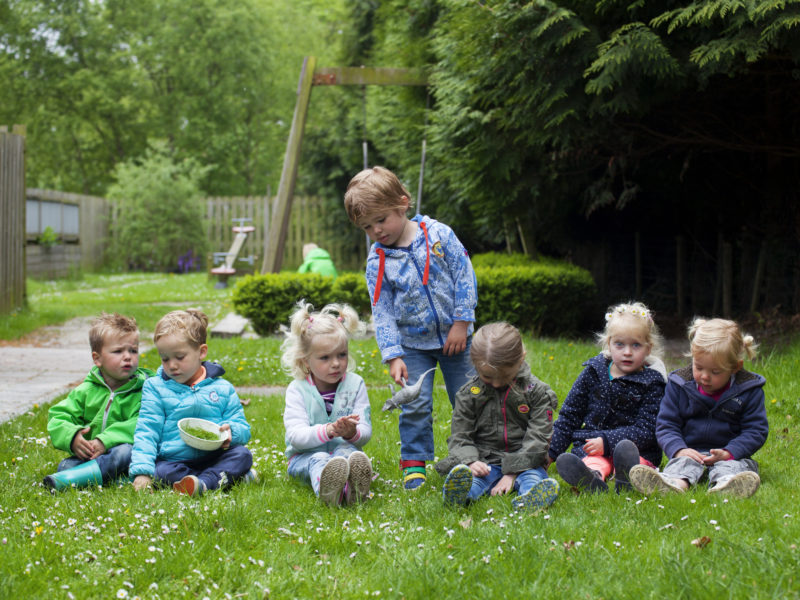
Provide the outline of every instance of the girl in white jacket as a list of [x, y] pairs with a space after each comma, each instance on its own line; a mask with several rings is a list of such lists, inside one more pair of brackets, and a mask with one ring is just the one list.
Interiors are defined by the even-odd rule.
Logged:
[[347, 305], [328, 305], [316, 313], [310, 304], [301, 300], [291, 317], [290, 328], [282, 348], [282, 363], [287, 373], [294, 377], [286, 392], [284, 418], [286, 449], [289, 475], [309, 484], [324, 503], [334, 506], [347, 502], [366, 500], [373, 474], [370, 459], [360, 450], [369, 440], [372, 432], [369, 400], [363, 379], [358, 375], [349, 371], [348, 337], [364, 329], [357, 313]]

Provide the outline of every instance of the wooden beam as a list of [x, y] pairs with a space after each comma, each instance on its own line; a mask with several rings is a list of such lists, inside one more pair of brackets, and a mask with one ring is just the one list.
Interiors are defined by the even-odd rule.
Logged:
[[264, 257], [261, 272], [279, 272], [282, 266], [284, 249], [291, 212], [291, 200], [294, 194], [296, 179], [304, 128], [307, 116], [316, 59], [313, 55], [304, 58], [297, 90], [297, 101], [290, 132], [276, 202], [276, 207], [270, 222], [269, 234], [266, 240]]
[[365, 67], [320, 67], [314, 71], [313, 85], [390, 85], [413, 86], [424, 86], [428, 84], [427, 75], [420, 69]]

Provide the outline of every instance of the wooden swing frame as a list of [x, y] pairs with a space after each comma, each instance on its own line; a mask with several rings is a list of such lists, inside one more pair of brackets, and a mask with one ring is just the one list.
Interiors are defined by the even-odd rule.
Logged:
[[297, 90], [297, 101], [288, 140], [275, 207], [270, 221], [268, 234], [265, 239], [264, 256], [261, 273], [278, 273], [282, 265], [296, 181], [304, 129], [308, 113], [312, 86], [347, 85], [385, 85], [428, 86], [428, 77], [422, 70], [416, 69], [366, 67], [316, 67], [316, 57], [308, 56], [304, 58]]

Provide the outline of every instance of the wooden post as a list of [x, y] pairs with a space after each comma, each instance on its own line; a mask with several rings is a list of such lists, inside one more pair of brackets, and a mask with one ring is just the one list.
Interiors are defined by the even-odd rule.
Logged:
[[766, 248], [766, 241], [762, 240], [760, 245], [759, 252], [754, 280], [749, 312], [754, 313], [757, 309], [760, 296], [761, 287], [761, 283], [766, 265], [766, 257], [767, 253]]
[[265, 241], [264, 256], [261, 272], [279, 272], [282, 266], [284, 249], [290, 219], [292, 199], [295, 187], [303, 134], [308, 111], [312, 86], [335, 85], [408, 85], [412, 86], [427, 85], [427, 76], [422, 70], [414, 69], [366, 67], [337, 67], [316, 69], [316, 57], [308, 56], [304, 58], [297, 90], [297, 102], [288, 141], [278, 193], [269, 227], [269, 235]]
[[265, 244], [265, 251], [261, 272], [279, 272], [282, 264], [284, 248], [291, 211], [291, 199], [294, 193], [301, 146], [308, 109], [316, 58], [312, 56], [304, 57], [297, 92], [297, 102], [290, 131], [278, 192], [276, 209], [273, 214], [269, 229], [269, 234]]
[[733, 274], [732, 257], [732, 244], [728, 242], [723, 242], [722, 247], [722, 304], [724, 317], [730, 319], [732, 314], [732, 290], [733, 286], [732, 281]]
[[679, 234], [676, 238], [676, 309], [678, 318], [682, 318], [684, 314], [684, 283], [685, 275], [684, 270], [685, 258], [684, 239]]
[[642, 269], [641, 246], [641, 236], [639, 231], [635, 231], [635, 298], [640, 301], [642, 294]]

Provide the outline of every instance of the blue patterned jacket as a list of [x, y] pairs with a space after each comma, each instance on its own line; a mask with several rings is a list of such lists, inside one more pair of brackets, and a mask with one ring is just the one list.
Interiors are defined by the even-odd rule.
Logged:
[[[405, 355], [402, 346], [427, 350], [442, 348], [454, 321], [470, 322], [468, 335], [472, 333], [477, 301], [477, 283], [468, 253], [450, 227], [426, 216], [417, 215], [412, 220], [421, 224], [410, 247], [387, 247], [377, 242], [373, 244], [367, 260], [366, 273], [376, 331], [376, 338], [384, 362]], [[428, 285], [423, 285], [426, 262], [429, 266]], [[379, 286], [377, 281], [383, 263], [383, 272]]]

